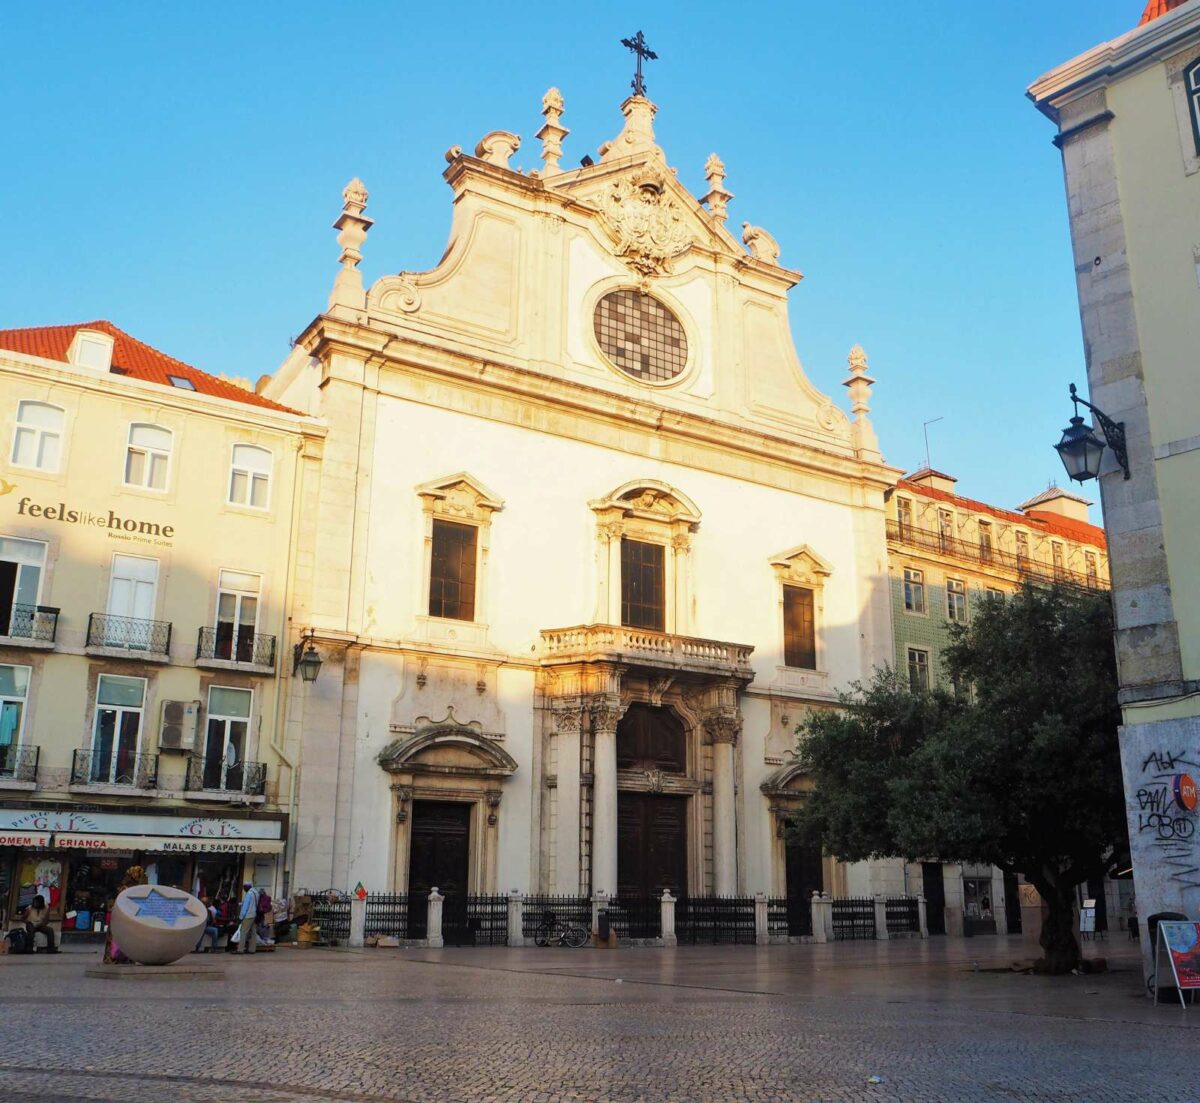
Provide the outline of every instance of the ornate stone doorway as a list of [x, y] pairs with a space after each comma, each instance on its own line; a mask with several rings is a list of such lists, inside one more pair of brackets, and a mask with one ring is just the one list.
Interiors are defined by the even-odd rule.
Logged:
[[618, 895], [658, 895], [667, 887], [676, 896], [687, 894], [687, 798], [635, 792], [620, 792], [618, 798], [618, 834], [617, 875]]
[[[409, 889], [411, 894], [426, 895], [435, 887], [446, 897], [446, 910], [453, 912], [460, 897], [464, 901], [469, 888], [471, 804], [463, 802], [416, 800], [413, 804], [409, 868]], [[425, 936], [423, 924], [426, 913], [424, 907], [411, 908], [410, 937], [420, 938]]]

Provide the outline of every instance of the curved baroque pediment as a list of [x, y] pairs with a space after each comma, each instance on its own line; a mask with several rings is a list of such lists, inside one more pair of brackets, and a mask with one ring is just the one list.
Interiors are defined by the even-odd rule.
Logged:
[[455, 723], [441, 723], [428, 726], [410, 736], [390, 742], [378, 755], [379, 765], [388, 773], [446, 773], [482, 776], [508, 776], [515, 772], [518, 764], [505, 750], [470, 727]]

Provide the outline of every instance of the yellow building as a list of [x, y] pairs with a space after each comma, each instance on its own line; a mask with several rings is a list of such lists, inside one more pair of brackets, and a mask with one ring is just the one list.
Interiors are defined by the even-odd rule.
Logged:
[[1200, 755], [1200, 582], [1194, 566], [1200, 523], [1200, 379], [1195, 367], [1200, 328], [1200, 1], [1151, 0], [1137, 28], [1072, 60], [1035, 81], [1028, 94], [1057, 127], [1065, 174], [1091, 399], [1112, 421], [1124, 423], [1127, 470], [1109, 447], [1099, 480], [1112, 561], [1117, 653], [1124, 718], [1122, 749], [1139, 914], [1176, 910], [1194, 918], [1200, 914], [1200, 834], [1196, 829], [1194, 789], [1186, 781]]
[[[897, 669], [907, 673], [912, 689], [954, 688], [941, 656], [955, 624], [969, 624], [983, 599], [1013, 593], [1026, 583], [1037, 586], [1057, 583], [1085, 589], [1109, 589], [1109, 570], [1104, 531], [1088, 522], [1088, 501], [1055, 486], [1039, 493], [1012, 511], [959, 495], [954, 477], [926, 468], [901, 479], [887, 497], [888, 568]], [[930, 933], [1016, 933], [1022, 926], [1020, 888], [1015, 877], [988, 865], [924, 862], [908, 866], [903, 884], [925, 895]], [[1091, 884], [1087, 895], [1097, 898], [1111, 927], [1128, 906], [1123, 881]]]
[[151, 879], [213, 894], [236, 893], [244, 876], [275, 890], [294, 784], [289, 764], [276, 749], [279, 679], [292, 673], [282, 653], [297, 472], [306, 446], [318, 447], [320, 432], [310, 421], [232, 381], [218, 379], [165, 356], [104, 321], [79, 325], [0, 331], [0, 416], [4, 467], [0, 483], [0, 916], [9, 921], [36, 894], [44, 895], [67, 934], [101, 931], [106, 906], [129, 864], [144, 865]]

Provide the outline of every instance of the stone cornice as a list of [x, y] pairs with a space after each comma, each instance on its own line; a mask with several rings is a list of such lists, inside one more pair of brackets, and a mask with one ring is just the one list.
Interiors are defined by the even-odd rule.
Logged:
[[1041, 76], [1030, 85], [1026, 94], [1041, 112], [1058, 124], [1060, 106], [1110, 82], [1115, 78], [1159, 62], [1180, 50], [1190, 37], [1200, 41], [1200, 2], [1185, 5], [1117, 38], [1099, 45]]
[[663, 407], [645, 398], [632, 398], [572, 380], [557, 379], [528, 369], [481, 358], [468, 358], [437, 346], [416, 341], [408, 336], [391, 338], [370, 327], [320, 315], [298, 340], [314, 357], [332, 351], [363, 358], [364, 352], [380, 370], [379, 392], [390, 394], [384, 369], [391, 367], [404, 374], [424, 374], [441, 378], [454, 385], [518, 398], [525, 406], [572, 412], [585, 419], [606, 421], [625, 433], [638, 427], [658, 438], [669, 437], [743, 455], [760, 465], [764, 462], [842, 482], [864, 483], [881, 491], [894, 485], [903, 474], [903, 469], [860, 460], [847, 451], [838, 451], [814, 441], [779, 435], [765, 428], [743, 428], [700, 414]]

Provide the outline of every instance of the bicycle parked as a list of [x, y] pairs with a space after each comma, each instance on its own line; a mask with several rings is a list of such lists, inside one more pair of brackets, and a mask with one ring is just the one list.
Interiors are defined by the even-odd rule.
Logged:
[[546, 911], [534, 934], [534, 944], [539, 947], [553, 945], [580, 948], [588, 942], [589, 936], [587, 929], [581, 924], [562, 921], [553, 911]]

